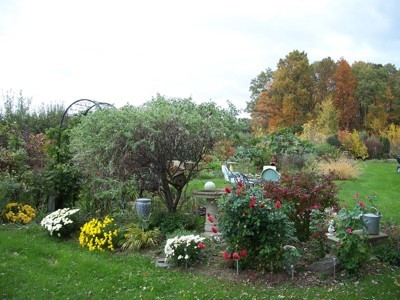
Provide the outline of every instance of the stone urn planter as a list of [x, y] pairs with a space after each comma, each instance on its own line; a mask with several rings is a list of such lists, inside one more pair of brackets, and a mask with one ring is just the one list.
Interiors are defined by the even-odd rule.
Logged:
[[151, 199], [147, 198], [140, 198], [136, 200], [136, 205], [135, 205], [138, 216], [143, 219], [147, 219], [149, 216], [151, 212]]

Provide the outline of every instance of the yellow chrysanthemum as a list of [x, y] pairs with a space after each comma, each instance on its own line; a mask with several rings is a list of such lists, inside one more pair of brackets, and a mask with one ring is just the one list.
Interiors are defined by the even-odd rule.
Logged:
[[114, 242], [111, 236], [116, 236], [120, 230], [116, 229], [114, 223], [113, 225], [114, 218], [105, 217], [103, 221], [95, 219], [91, 220], [82, 226], [79, 241], [82, 247], [88, 247], [90, 251], [97, 250], [102, 251], [109, 250], [114, 251]]
[[27, 223], [31, 222], [36, 215], [36, 211], [29, 205], [27, 205], [11, 202], [13, 203], [10, 203], [6, 204], [4, 211], [2, 213], [4, 217], [7, 221], [12, 223], [19, 222], [23, 224], [27, 224]]

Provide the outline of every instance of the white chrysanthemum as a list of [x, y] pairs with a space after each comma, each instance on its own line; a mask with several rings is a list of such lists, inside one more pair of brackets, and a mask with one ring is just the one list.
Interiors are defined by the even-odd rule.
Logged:
[[58, 232], [57, 235], [60, 236], [62, 235], [59, 232], [63, 226], [68, 224], [72, 224], [74, 222], [67, 216], [70, 216], [74, 214], [79, 211], [79, 209], [75, 209], [65, 208], [63, 209], [59, 209], [51, 213], [44, 218], [43, 219], [40, 224], [42, 226], [50, 232], [50, 235], [53, 235], [54, 232]]

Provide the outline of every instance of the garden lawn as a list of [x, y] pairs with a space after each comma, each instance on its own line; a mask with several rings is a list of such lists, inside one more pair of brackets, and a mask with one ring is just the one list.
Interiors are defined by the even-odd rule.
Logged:
[[[394, 220], [398, 225], [400, 222], [400, 174], [396, 172], [398, 164], [393, 160], [389, 160], [387, 161], [373, 161], [359, 162], [363, 172], [357, 179], [349, 181], [342, 181], [336, 182], [340, 189], [339, 198], [343, 200], [351, 208], [360, 200], [369, 205], [366, 196], [376, 194], [376, 205], [378, 209], [382, 214], [382, 220]], [[355, 193], [359, 193], [359, 200], [354, 199]]]
[[86, 248], [82, 248], [76, 239], [62, 241], [48, 235], [42, 228], [34, 224], [28, 226], [0, 225], [0, 294], [3, 299], [283, 299], [371, 299], [372, 294], [376, 299], [400, 299], [400, 273], [398, 269], [379, 275], [370, 276], [354, 281], [343, 281], [329, 288], [319, 287], [304, 288], [287, 285], [273, 287], [264, 285], [253, 286], [245, 283], [241, 284], [231, 282], [222, 278], [192, 274], [190, 270], [163, 269], [156, 267], [152, 258], [136, 254], [125, 255], [114, 253], [89, 252]]

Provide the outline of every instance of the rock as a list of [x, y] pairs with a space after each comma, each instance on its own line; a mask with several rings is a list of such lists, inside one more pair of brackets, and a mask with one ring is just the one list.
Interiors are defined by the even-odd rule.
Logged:
[[336, 265], [336, 273], [338, 270], [338, 261], [336, 257], [332, 256], [330, 257], [326, 257], [306, 267], [307, 270], [310, 271], [320, 273], [324, 273], [329, 275], [333, 275], [334, 273], [334, 268]]

